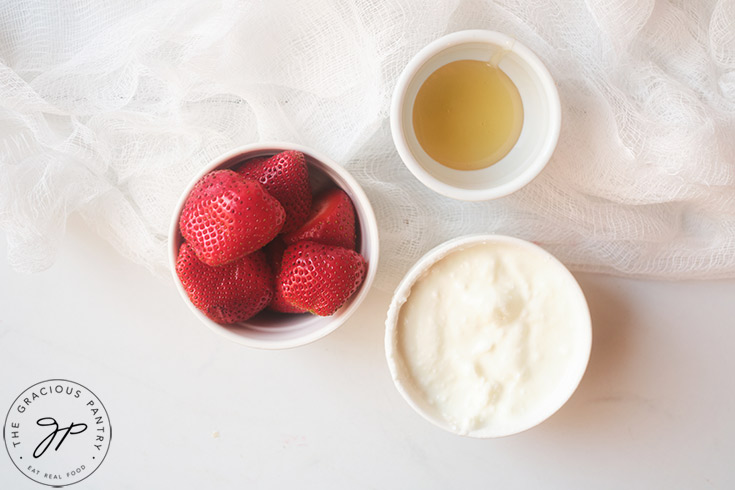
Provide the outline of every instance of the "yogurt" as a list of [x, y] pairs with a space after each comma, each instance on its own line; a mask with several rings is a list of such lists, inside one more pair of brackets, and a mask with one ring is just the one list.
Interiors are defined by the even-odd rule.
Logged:
[[395, 332], [390, 341], [395, 359], [394, 377], [415, 407], [446, 428], [459, 434], [487, 437], [516, 433], [539, 423], [558, 409], [574, 391], [586, 367], [591, 343], [590, 319], [585, 300], [577, 283], [561, 263], [540, 248], [526, 242], [509, 238], [505, 240], [470, 243], [453, 250], [418, 276], [403, 297], [394, 298]]

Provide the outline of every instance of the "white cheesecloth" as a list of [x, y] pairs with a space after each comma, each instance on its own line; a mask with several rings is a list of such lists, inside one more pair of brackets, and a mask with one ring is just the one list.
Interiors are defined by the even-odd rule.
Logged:
[[[167, 231], [175, 203], [191, 177], [214, 157], [236, 146], [263, 140], [284, 140], [311, 146], [345, 165], [363, 186], [374, 205], [381, 235], [381, 263], [376, 286], [388, 291], [419, 256], [444, 240], [468, 233], [493, 232], [536, 241], [573, 269], [669, 279], [735, 277], [735, 0], [703, 1], [603, 0], [557, 1], [254, 1], [6, 0], [0, 6], [0, 228], [8, 240], [8, 260], [17, 270], [38, 271], [51, 265], [63, 238], [67, 216], [77, 212], [124, 255], [157, 271], [166, 272]], [[546, 64], [558, 84], [564, 115], [557, 151], [542, 174], [522, 190], [501, 200], [478, 203], [454, 201], [427, 190], [403, 166], [392, 144], [387, 117], [394, 81], [409, 59], [427, 43], [447, 33], [472, 28], [499, 30], [529, 46]]]

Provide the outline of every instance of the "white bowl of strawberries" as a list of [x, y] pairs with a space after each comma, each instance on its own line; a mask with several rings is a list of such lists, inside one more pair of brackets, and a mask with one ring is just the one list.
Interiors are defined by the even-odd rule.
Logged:
[[378, 264], [378, 230], [372, 207], [361, 187], [344, 168], [325, 156], [303, 146], [280, 142], [253, 144], [236, 149], [214, 160], [196, 177], [184, 192], [173, 217], [170, 234], [170, 262], [177, 288], [196, 316], [213, 330], [240, 344], [258, 348], [281, 349], [304, 345], [323, 337], [336, 329], [357, 309], [371, 286]]

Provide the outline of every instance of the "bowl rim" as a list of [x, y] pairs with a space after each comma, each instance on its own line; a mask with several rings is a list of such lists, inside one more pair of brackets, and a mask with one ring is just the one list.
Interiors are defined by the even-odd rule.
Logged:
[[[427, 187], [442, 195], [459, 200], [472, 201], [481, 201], [499, 198], [511, 194], [531, 182], [543, 169], [550, 159], [557, 145], [561, 127], [561, 106], [558, 91], [553, 78], [547, 68], [534, 52], [515, 39], [505, 34], [491, 30], [473, 29], [454, 32], [434, 40], [419, 51], [409, 62], [401, 73], [397, 81], [391, 98], [390, 119], [392, 138], [401, 159], [412, 174]], [[481, 189], [466, 189], [449, 184], [428, 172], [415, 157], [409, 149], [405, 132], [402, 122], [407, 103], [406, 91], [411, 81], [425, 63], [441, 52], [451, 47], [471, 43], [484, 43], [501, 46], [508, 51], [516, 54], [526, 62], [539, 77], [544, 87], [543, 93], [549, 105], [549, 127], [541, 150], [533, 162], [520, 174], [512, 180], [502, 185], [494, 185]]]
[[[500, 438], [524, 432], [540, 424], [552, 416], [566, 404], [578, 387], [587, 369], [591, 352], [592, 338], [592, 327], [589, 307], [583, 291], [576, 279], [565, 265], [548, 251], [536, 244], [516, 237], [496, 234], [470, 234], [448, 240], [435, 247], [418, 259], [402, 279], [392, 295], [385, 322], [385, 335], [384, 340], [385, 356], [394, 385], [403, 398], [413, 410], [430, 423], [450, 433], [466, 437], [481, 439]], [[463, 434], [452, 429], [448, 422], [423, 410], [406, 388], [399, 374], [397, 359], [400, 355], [398, 351], [396, 338], [400, 311], [410, 295], [410, 290], [418, 279], [435, 264], [452, 253], [464, 248], [487, 243], [511, 244], [540, 255], [554, 264], [562, 275], [570, 279], [571, 292], [576, 298], [575, 302], [579, 305], [582, 316], [582, 328], [587, 336], [583, 348], [584, 362], [571, 383], [564, 387], [565, 391], [560, 404], [547, 412], [540, 419], [536, 420], [530, 425], [519, 430], [505, 431], [489, 433], [478, 430]]]
[[[167, 244], [169, 265], [175, 286], [183, 300], [198, 319], [213, 331], [236, 343], [249, 347], [268, 350], [278, 350], [294, 348], [314, 342], [328, 335], [344, 323], [357, 309], [368, 294], [377, 272], [379, 257], [379, 237], [376, 217], [370, 201], [359, 183], [343, 166], [324, 154], [307, 146], [283, 141], [264, 141], [239, 146], [228, 151], [213, 159], [196, 174], [182, 192], [174, 209], [170, 225]], [[328, 167], [348, 185], [357, 202], [353, 202], [362, 233], [368, 244], [371, 256], [363, 283], [353, 297], [331, 317], [332, 321], [304, 336], [283, 340], [267, 340], [247, 337], [234, 332], [225, 326], [213, 321], [191, 303], [176, 273], [176, 262], [179, 250], [176, 246], [176, 237], [180, 236], [179, 222], [184, 203], [197, 182], [205, 175], [221, 166], [230, 160], [247, 153], [271, 150], [276, 154], [281, 151], [299, 151]]]

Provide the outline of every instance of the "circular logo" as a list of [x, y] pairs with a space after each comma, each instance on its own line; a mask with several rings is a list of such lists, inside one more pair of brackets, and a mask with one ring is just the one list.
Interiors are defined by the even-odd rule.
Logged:
[[12, 404], [5, 421], [3, 435], [8, 454], [17, 468], [30, 479], [42, 484], [59, 487], [76, 483], [88, 477], [100, 466], [108, 451], [111, 438], [111, 427], [109, 418], [104, 406], [96, 395], [82, 385], [68, 380], [53, 379], [38, 383], [25, 390]]

